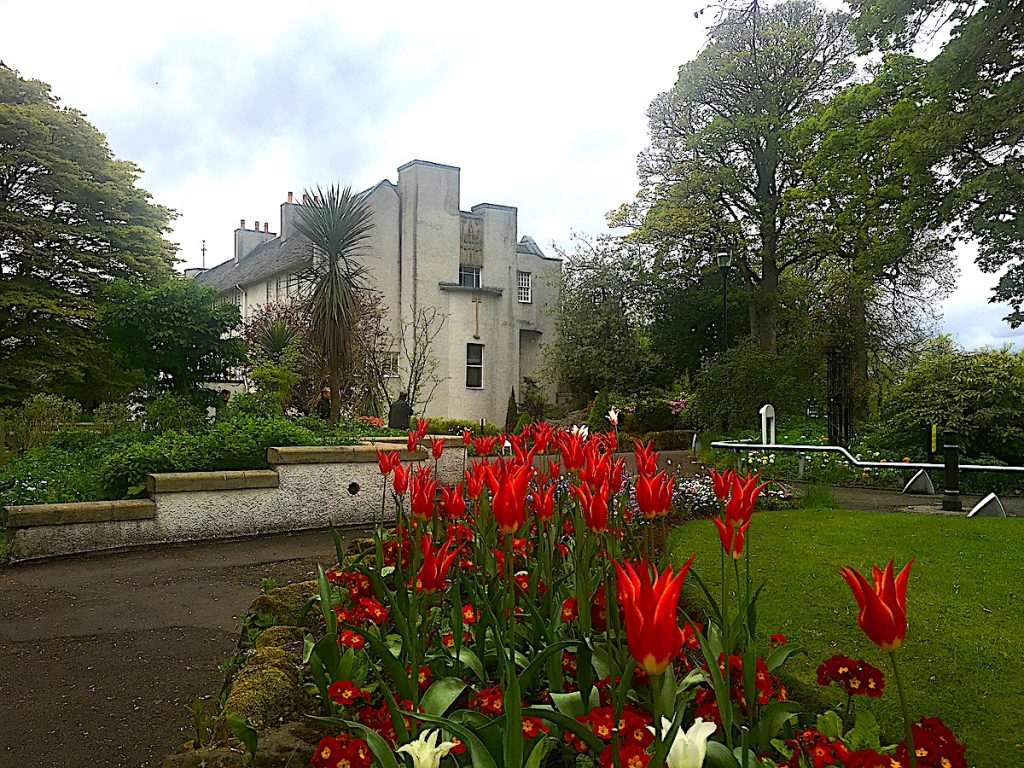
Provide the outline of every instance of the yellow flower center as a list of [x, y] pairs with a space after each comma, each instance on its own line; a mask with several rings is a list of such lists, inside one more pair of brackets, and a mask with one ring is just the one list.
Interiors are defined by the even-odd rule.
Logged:
[[331, 749], [326, 745], [321, 752], [321, 757], [324, 761], [329, 758], [331, 754]]

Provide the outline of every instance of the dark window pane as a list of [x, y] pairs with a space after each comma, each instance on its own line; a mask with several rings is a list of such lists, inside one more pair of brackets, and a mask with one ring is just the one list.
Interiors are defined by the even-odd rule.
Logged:
[[466, 378], [466, 388], [482, 388], [482, 367], [470, 367], [467, 367]]
[[471, 343], [467, 345], [467, 364], [481, 366], [482, 364], [482, 359], [483, 345]]

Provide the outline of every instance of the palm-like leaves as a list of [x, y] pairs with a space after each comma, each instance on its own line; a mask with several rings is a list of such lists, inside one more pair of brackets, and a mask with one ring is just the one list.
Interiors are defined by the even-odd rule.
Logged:
[[355, 291], [362, 281], [366, 269], [355, 259], [373, 228], [372, 211], [366, 201], [352, 194], [351, 187], [332, 185], [325, 190], [318, 187], [312, 192], [307, 191], [309, 202], [300, 207], [296, 229], [311, 241], [314, 247], [314, 258], [304, 276], [309, 286], [306, 302], [313, 340], [327, 361], [331, 388], [331, 424], [336, 423], [340, 409], [339, 385], [343, 372], [350, 366], [355, 346], [357, 315]]

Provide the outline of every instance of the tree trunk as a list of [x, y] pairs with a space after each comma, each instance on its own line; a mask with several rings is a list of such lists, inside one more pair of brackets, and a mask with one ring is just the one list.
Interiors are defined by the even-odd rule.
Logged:
[[868, 380], [869, 382], [868, 355], [867, 301], [863, 289], [855, 289], [851, 294], [850, 330], [852, 345], [849, 371], [851, 396], [852, 416], [855, 421], [865, 421], [869, 415]]
[[332, 428], [336, 426], [338, 422], [340, 414], [340, 390], [341, 376], [337, 360], [331, 365], [331, 369], [329, 374], [331, 390], [331, 406], [330, 411], [329, 424]]
[[750, 309], [751, 336], [765, 354], [775, 354], [778, 318], [777, 306], [778, 274], [773, 261], [765, 260], [762, 279], [757, 284], [751, 296]]

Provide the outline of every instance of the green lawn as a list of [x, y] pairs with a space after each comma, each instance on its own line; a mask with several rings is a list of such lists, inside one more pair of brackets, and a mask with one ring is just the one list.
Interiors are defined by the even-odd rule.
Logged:
[[[915, 556], [907, 594], [909, 630], [899, 656], [913, 717], [940, 716], [968, 746], [968, 761], [976, 768], [1000, 768], [1024, 763], [1024, 702], [1024, 520], [911, 515], [838, 510], [795, 510], [757, 513], [751, 527], [755, 580], [768, 580], [759, 602], [758, 627], [762, 638], [779, 631], [803, 645], [810, 656], [794, 658], [786, 667], [791, 696], [811, 705], [840, 704], [846, 697], [837, 689], [818, 689], [815, 680], [816, 664], [836, 652], [863, 658], [887, 672], [887, 691], [883, 700], [866, 702], [879, 719], [890, 742], [902, 737], [895, 686], [890, 690], [888, 658], [867, 639], [856, 624], [856, 602], [837, 568], [848, 564], [869, 575], [871, 563], [883, 563], [894, 556], [898, 566]], [[677, 562], [696, 550], [700, 576], [709, 584], [719, 584], [719, 546], [713, 523], [703, 520], [683, 524], [672, 533], [671, 545]]]

